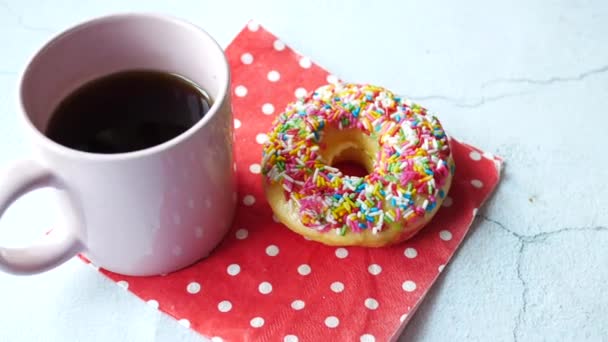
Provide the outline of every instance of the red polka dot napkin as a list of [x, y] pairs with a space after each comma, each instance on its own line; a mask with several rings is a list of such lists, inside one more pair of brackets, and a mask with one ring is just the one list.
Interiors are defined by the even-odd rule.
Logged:
[[220, 246], [206, 259], [186, 269], [165, 276], [151, 277], [128, 277], [100, 270], [107, 276], [150, 304], [214, 341], [384, 341], [397, 338], [411, 315], [464, 238], [477, 210], [496, 186], [500, 175], [501, 159], [453, 139], [452, 146], [457, 169], [453, 185], [441, 209], [430, 225], [412, 239], [397, 246], [378, 249], [329, 247], [302, 238], [273, 220], [273, 214], [263, 195], [260, 171], [261, 150], [272, 120], [297, 95], [337, 79], [305, 57], [299, 55], [257, 24], [251, 22], [234, 40], [226, 51], [232, 70], [233, 105], [235, 121], [235, 147], [239, 194], [239, 204], [233, 228]]

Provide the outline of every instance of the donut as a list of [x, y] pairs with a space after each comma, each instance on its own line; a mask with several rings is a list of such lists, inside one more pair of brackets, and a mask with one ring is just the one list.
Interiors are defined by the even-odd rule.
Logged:
[[[450, 187], [455, 167], [447, 135], [438, 119], [424, 108], [382, 87], [368, 84], [344, 83], [334, 83], [325, 85], [287, 105], [285, 110], [275, 119], [263, 148], [261, 170], [266, 198], [278, 220], [293, 231], [310, 239], [327, 245], [379, 247], [395, 244], [411, 238], [429, 222], [438, 210]], [[364, 167], [368, 174], [363, 177], [344, 174], [341, 170], [332, 166], [345, 161], [354, 162]]]

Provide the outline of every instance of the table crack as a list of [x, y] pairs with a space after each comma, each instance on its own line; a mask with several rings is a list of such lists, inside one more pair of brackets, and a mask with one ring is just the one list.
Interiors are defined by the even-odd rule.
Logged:
[[545, 241], [547, 238], [564, 233], [571, 232], [589, 231], [604, 232], [608, 232], [608, 227], [604, 226], [588, 226], [576, 228], [570, 227], [561, 228], [553, 231], [543, 232], [531, 235], [526, 235], [518, 233], [509, 228], [498, 220], [492, 219], [482, 214], [475, 215], [485, 221], [492, 223], [500, 229], [506, 232], [517, 239], [519, 242], [519, 246], [516, 267], [516, 275], [522, 286], [522, 303], [519, 311], [515, 319], [515, 323], [512, 331], [513, 341], [518, 342], [519, 340], [519, 332], [525, 316], [527, 312], [529, 287], [527, 281], [523, 275], [522, 269], [524, 252], [525, 248], [530, 244]]
[[604, 65], [599, 67], [582, 72], [576, 75], [570, 76], [554, 76], [544, 79], [520, 78], [500, 78], [491, 80], [483, 83], [481, 87], [483, 89], [492, 85], [499, 84], [515, 84], [544, 85], [551, 85], [556, 83], [571, 82], [575, 82], [584, 80], [589, 77], [596, 75], [601, 74], [608, 72], [608, 65]]
[[525, 92], [521, 91], [523, 92], [519, 92], [500, 94], [492, 96], [484, 96], [474, 101], [468, 101], [462, 98], [456, 98], [443, 95], [436, 95], [414, 96], [408, 96], [417, 101], [439, 100], [447, 102], [457, 107], [464, 108], [476, 108], [484, 105], [488, 103], [495, 102], [507, 98], [521, 96], [526, 94], [529, 92]]

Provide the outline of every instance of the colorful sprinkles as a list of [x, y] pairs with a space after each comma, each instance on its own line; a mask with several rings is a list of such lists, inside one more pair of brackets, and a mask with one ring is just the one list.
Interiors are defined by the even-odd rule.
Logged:
[[[406, 222], [422, 216], [436, 207], [438, 197], [446, 196], [441, 189], [451, 171], [448, 165], [450, 150], [448, 139], [439, 121], [422, 107], [394, 94], [388, 90], [379, 86], [337, 83], [324, 86], [288, 105], [285, 111], [278, 116], [264, 146], [262, 166], [262, 173], [270, 183], [280, 182], [287, 200], [291, 200], [299, 212], [302, 223], [306, 226], [319, 231], [333, 231], [340, 235], [367, 230], [377, 233], [386, 228], [385, 223]], [[319, 152], [323, 145], [323, 138], [326, 126], [341, 130], [356, 128], [377, 141], [379, 148], [373, 171], [364, 177], [348, 176], [325, 162]]]

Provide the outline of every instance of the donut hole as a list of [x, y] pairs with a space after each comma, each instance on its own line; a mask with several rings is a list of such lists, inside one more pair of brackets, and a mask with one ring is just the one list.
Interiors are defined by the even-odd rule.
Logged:
[[343, 150], [332, 159], [331, 166], [339, 169], [344, 175], [351, 176], [364, 177], [371, 172], [371, 167], [369, 158], [362, 150], [354, 147], [350, 147]]
[[333, 128], [327, 128], [322, 141], [322, 148], [320, 153], [324, 160], [327, 164], [337, 168], [345, 175], [363, 177], [373, 172], [374, 168], [374, 160], [378, 149], [376, 141], [361, 131], [356, 129], [348, 129], [340, 130]]

